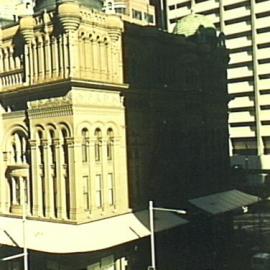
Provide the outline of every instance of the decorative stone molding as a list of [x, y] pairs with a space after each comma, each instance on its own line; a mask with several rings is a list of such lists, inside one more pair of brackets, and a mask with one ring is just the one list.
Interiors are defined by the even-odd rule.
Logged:
[[72, 100], [73, 105], [89, 106], [91, 105], [96, 106], [121, 107], [123, 106], [123, 101], [118, 92], [111, 92], [91, 91], [77, 90], [73, 90], [68, 93], [66, 97]]
[[75, 3], [69, 2], [65, 3], [63, 3], [58, 6], [58, 16], [59, 20], [62, 25], [65, 32], [76, 31], [78, 28], [81, 20], [80, 9], [79, 5]]
[[34, 109], [51, 108], [59, 107], [72, 104], [70, 98], [65, 96], [66, 97], [44, 99], [33, 101], [27, 103], [28, 107], [28, 109]]
[[26, 43], [30, 43], [34, 36], [34, 28], [36, 23], [35, 19], [31, 16], [24, 16], [26, 17], [22, 17], [19, 23], [20, 23], [20, 31], [24, 38], [26, 42]]

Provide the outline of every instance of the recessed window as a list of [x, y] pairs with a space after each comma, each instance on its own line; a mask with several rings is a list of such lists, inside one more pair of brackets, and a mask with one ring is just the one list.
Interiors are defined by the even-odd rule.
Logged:
[[101, 156], [102, 136], [101, 131], [98, 127], [95, 131], [95, 138], [96, 136], [95, 145], [95, 160], [97, 161], [101, 161]]
[[114, 174], [110, 173], [108, 175], [108, 199], [109, 205], [113, 205], [114, 203], [114, 182], [113, 175]]
[[110, 129], [108, 129], [107, 134], [108, 139], [107, 140], [107, 160], [112, 160], [113, 158], [113, 148], [114, 136], [113, 131], [110, 127]]
[[83, 129], [82, 132], [82, 162], [87, 162], [89, 160], [89, 156], [88, 152], [89, 148], [89, 134], [87, 129]]
[[102, 187], [102, 178], [101, 174], [97, 174], [96, 177], [95, 181], [96, 191], [96, 206], [97, 208], [101, 208], [103, 204]]
[[132, 9], [132, 18], [139, 20], [142, 20], [142, 12], [134, 9]]
[[84, 210], [87, 211], [90, 209], [90, 204], [89, 187], [89, 180], [88, 176], [83, 176], [83, 198]]

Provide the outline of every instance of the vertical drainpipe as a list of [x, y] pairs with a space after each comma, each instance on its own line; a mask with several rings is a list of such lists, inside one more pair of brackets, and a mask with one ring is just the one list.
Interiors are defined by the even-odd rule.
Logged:
[[257, 146], [257, 154], [259, 157], [263, 154], [262, 151], [263, 147], [262, 146], [261, 134], [260, 113], [260, 96], [258, 84], [259, 84], [258, 65], [257, 50], [256, 23], [255, 4], [255, 0], [250, 0], [251, 21], [252, 35], [252, 45], [253, 65], [253, 75], [254, 83], [255, 111], [256, 130]]

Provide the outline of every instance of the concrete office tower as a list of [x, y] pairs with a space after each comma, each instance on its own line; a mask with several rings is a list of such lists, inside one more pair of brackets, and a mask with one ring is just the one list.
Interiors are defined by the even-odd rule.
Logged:
[[165, 8], [166, 20], [168, 31], [172, 32], [175, 24], [177, 20], [191, 13], [191, 6], [194, 13], [203, 14], [212, 21], [219, 31], [225, 32], [226, 40], [226, 45], [230, 52], [230, 61], [228, 73], [228, 89], [231, 99], [229, 103], [229, 120], [230, 142], [230, 151], [232, 164], [238, 164], [250, 171], [249, 178], [250, 181], [264, 181], [268, 175], [270, 168], [270, 162], [269, 158], [270, 150], [270, 91], [270, 12], [269, 14], [270, 1], [255, 0], [247, 1], [240, 0], [206, 1], [198, 0], [194, 1], [178, 0], [167, 0]]

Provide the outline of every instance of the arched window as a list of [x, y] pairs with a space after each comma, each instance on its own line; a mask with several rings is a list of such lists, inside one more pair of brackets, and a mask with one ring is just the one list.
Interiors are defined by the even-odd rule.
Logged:
[[89, 161], [88, 151], [89, 147], [89, 133], [87, 129], [85, 127], [82, 131], [82, 162], [86, 162]]
[[101, 159], [101, 154], [102, 138], [102, 134], [100, 129], [98, 127], [95, 131], [95, 139], [96, 137], [95, 144], [95, 159], [96, 161], [100, 161]]
[[67, 164], [68, 164], [68, 147], [66, 139], [67, 139], [67, 131], [64, 129], [62, 129], [62, 146], [64, 157], [64, 163]]
[[27, 162], [26, 153], [26, 138], [24, 134], [20, 132], [15, 132], [12, 134], [11, 141], [11, 154], [12, 162], [15, 163], [25, 163]]
[[44, 165], [44, 154], [43, 147], [42, 143], [43, 135], [41, 131], [38, 131], [38, 145], [39, 153], [40, 161], [40, 165]]
[[112, 160], [113, 158], [113, 148], [114, 136], [113, 131], [110, 127], [107, 131], [107, 158], [108, 160]]

